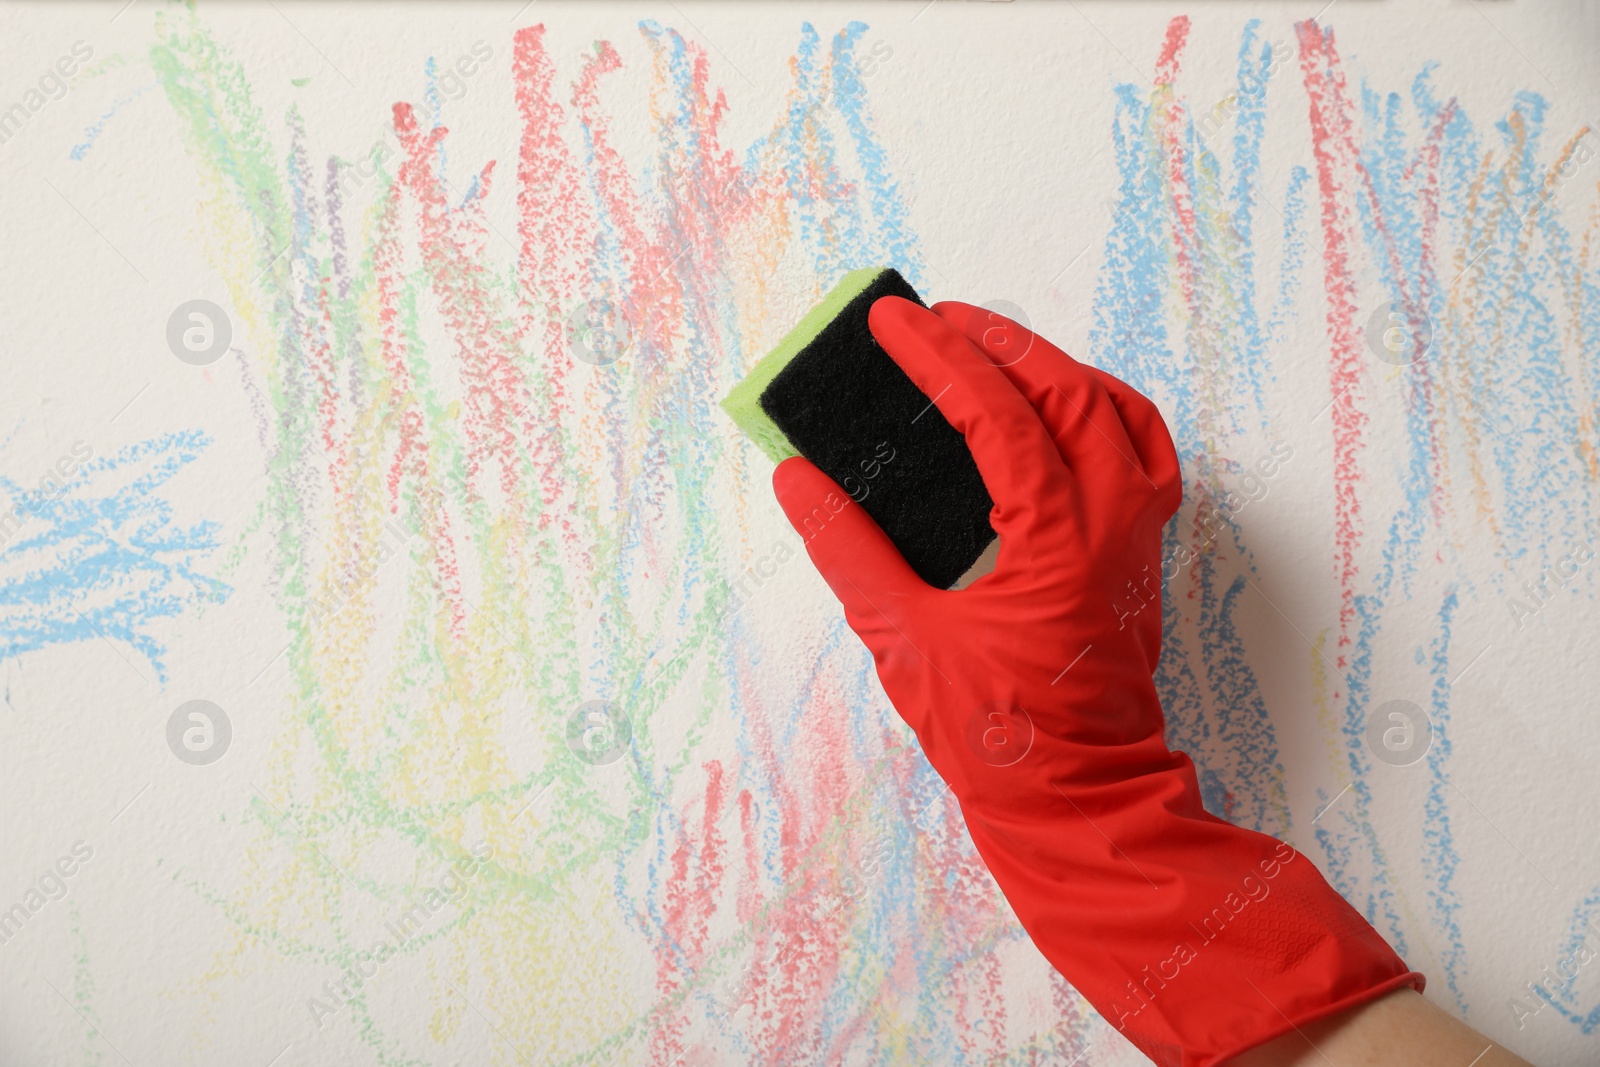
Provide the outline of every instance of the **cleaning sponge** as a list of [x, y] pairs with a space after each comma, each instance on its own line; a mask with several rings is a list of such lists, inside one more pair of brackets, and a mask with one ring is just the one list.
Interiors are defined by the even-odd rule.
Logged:
[[748, 436], [775, 462], [800, 454], [832, 478], [879, 524], [920, 577], [939, 588], [948, 588], [972, 567], [996, 536], [988, 520], [992, 502], [964, 439], [873, 338], [867, 323], [870, 308], [879, 297], [897, 296], [922, 304], [917, 292], [893, 269], [871, 268], [850, 272], [726, 397], [721, 405]]

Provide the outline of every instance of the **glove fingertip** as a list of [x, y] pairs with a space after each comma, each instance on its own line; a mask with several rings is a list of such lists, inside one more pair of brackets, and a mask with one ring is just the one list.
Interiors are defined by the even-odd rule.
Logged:
[[906, 589], [923, 584], [890, 539], [864, 509], [820, 469], [802, 457], [792, 457], [779, 464], [773, 474], [773, 490], [792, 527], [801, 538], [818, 571], [842, 599], [847, 599], [847, 589], [886, 588]]
[[772, 484], [775, 495], [792, 524], [796, 523], [796, 517], [807, 513], [813, 504], [820, 502], [829, 490], [836, 490], [836, 485], [808, 460], [799, 456], [792, 456], [779, 463], [772, 473]]

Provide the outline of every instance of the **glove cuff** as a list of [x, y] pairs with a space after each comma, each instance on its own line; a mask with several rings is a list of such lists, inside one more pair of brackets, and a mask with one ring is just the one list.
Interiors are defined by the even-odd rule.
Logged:
[[[1105, 811], [1055, 815], [1043, 821], [967, 814], [969, 834], [1036, 946], [1100, 1013], [1153, 1061], [1166, 1067], [1199, 1067], [1223, 1062], [1299, 1026], [1407, 985], [1422, 990], [1423, 976], [1410, 970], [1376, 930], [1329, 885], [1310, 860], [1285, 843], [1197, 812], [1176, 825], [1158, 804], [1120, 820]], [[1092, 833], [1074, 835], [1077, 822]]]
[[[1424, 975], [1410, 970], [1376, 930], [1330, 887], [1306, 857], [1284, 864], [1268, 895], [1259, 900], [1240, 896], [1225, 900], [1198, 922], [1186, 922], [1173, 938], [1175, 947], [1155, 963], [1121, 967], [1120, 986], [1107, 1004], [1089, 996], [1111, 1023], [1154, 1061], [1167, 1067], [1208, 1067], [1220, 1064], [1306, 1024], [1375, 999], [1403, 986], [1423, 990]], [[1079, 989], [1090, 996], [1089, 984]]]

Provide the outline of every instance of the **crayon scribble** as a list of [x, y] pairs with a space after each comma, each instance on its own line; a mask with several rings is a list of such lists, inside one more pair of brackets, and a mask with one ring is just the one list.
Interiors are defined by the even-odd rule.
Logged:
[[[382, 1063], [432, 1060], [440, 1046], [486, 1041], [502, 1063], [1080, 1062], [1109, 1029], [1031, 950], [961, 831], [959, 814], [878, 692], [869, 658], [839, 619], [817, 633], [764, 627], [741, 576], [769, 552], [767, 468], [721, 416], [714, 402], [842, 272], [881, 262], [922, 283], [917, 243], [855, 60], [867, 27], [853, 22], [829, 41], [803, 26], [786, 97], [764, 134], [743, 147], [723, 142], [727, 106], [704, 50], [650, 21], [629, 46], [599, 41], [565, 81], [538, 25], [515, 31], [511, 59], [520, 136], [513, 158], [466, 158], [437, 92], [397, 105], [373, 134], [399, 147], [373, 181], [357, 181], [300, 114], [263, 115], [243, 68], [192, 13], [163, 11], [150, 60], [207, 193], [200, 222], [253, 352], [243, 364], [269, 472], [264, 539], [288, 633], [289, 700], [235, 880], [175, 876], [231, 924], [205, 984], [290, 960], [337, 981], [305, 991]], [[1462, 599], [1508, 578], [1465, 573], [1453, 551], [1471, 523], [1492, 524], [1505, 562], [1546, 562], [1583, 535], [1596, 452], [1589, 366], [1597, 316], [1591, 251], [1562, 222], [1580, 196], [1539, 197], [1562, 153], [1539, 152], [1542, 101], [1519, 95], [1506, 119], [1481, 130], [1421, 72], [1406, 97], [1348, 84], [1330, 32], [1305, 23], [1295, 44], [1300, 82], [1251, 23], [1244, 31], [1230, 138], [1208, 145], [1179, 87], [1188, 20], [1175, 20], [1159, 53], [1153, 90], [1119, 87], [1113, 139], [1121, 183], [1096, 294], [1091, 359], [1153, 394], [1168, 414], [1188, 471], [1187, 501], [1172, 529], [1162, 686], [1174, 741], [1194, 754], [1211, 807], [1278, 835], [1304, 830], [1337, 885], [1408, 953], [1419, 929], [1444, 948], [1423, 963], [1464, 1005], [1449, 739], [1449, 681], [1473, 652], [1452, 645], [1451, 625]], [[1219, 505], [1268, 441], [1311, 452], [1313, 440], [1332, 443], [1335, 622], [1307, 636], [1305, 659], [1329, 745], [1327, 802], [1347, 783], [1353, 795], [1308, 831], [1292, 819], [1273, 719], [1251, 666], [1237, 612], [1261, 592], [1243, 523]], [[1407, 900], [1371, 823], [1364, 736], [1375, 650], [1393, 603], [1422, 599], [1435, 608], [1435, 629], [1414, 637], [1417, 692], [1437, 723], [1425, 824], [1426, 900]], [[384, 922], [478, 846], [491, 856], [384, 965], [427, 997], [366, 996], [359, 966]], [[1432, 317], [1434, 352], [1411, 366], [1375, 365], [1365, 349], [1363, 312], [1378, 293]], [[1268, 91], [1309, 114], [1312, 142], [1273, 147], [1302, 161], [1273, 189], [1262, 166]], [[1327, 358], [1328, 396], [1290, 413], [1268, 403], [1277, 360], [1291, 340], [1294, 358]], [[606, 700], [617, 762], [581, 759], [573, 713]], [[1372, 406], [1382, 389], [1402, 395], [1406, 455], [1370, 448]], [[623, 115], [605, 89], [624, 63], [648, 65], [649, 96]], [[1318, 293], [1323, 321], [1302, 329], [1297, 300]], [[1370, 488], [1380, 466], [1405, 487], [1398, 501]], [[1256, 249], [1260, 233], [1282, 236], [1276, 258]], [[629, 157], [643, 121], [651, 156]]]
[[156, 631], [156, 620], [177, 617], [198, 605], [222, 601], [231, 593], [230, 587], [196, 569], [219, 545], [217, 523], [209, 521], [180, 526], [170, 504], [157, 494], [174, 475], [199, 457], [210, 441], [198, 431], [182, 431], [128, 446], [109, 456], [93, 456], [91, 446], [78, 441], [60, 469], [71, 470], [70, 476], [50, 474], [36, 484], [22, 484], [0, 476], [0, 493], [10, 502], [0, 517], [0, 658], [11, 658], [52, 645], [105, 640], [137, 671], [139, 658], [153, 667], [157, 681], [166, 681], [165, 648]]
[[[212, 199], [206, 219], [235, 310], [257, 340], [244, 370], [270, 472], [265, 529], [288, 631], [292, 699], [255, 815], [261, 828], [236, 885], [178, 878], [225, 913], [237, 932], [208, 980], [277, 959], [311, 964], [333, 984], [307, 990], [304, 1025], [347, 1027], [385, 1063], [429, 1055], [403, 1039], [416, 1012], [362, 994], [353, 970], [385, 920], [471, 847], [492, 848], [487, 867], [384, 967], [425, 986], [433, 1041], [482, 1041], [480, 1010], [504, 1033], [494, 1055], [549, 1063], [889, 1061], [942, 1045], [975, 1063], [1022, 1052], [1068, 1059], [1082, 1051], [1092, 1016], [1039, 958], [1028, 963], [1045, 998], [1028, 1014], [1005, 1004], [1000, 958], [1023, 939], [961, 830], [956, 808], [880, 696], [865, 652], [839, 619], [805, 652], [770, 647], [739, 577], [771, 544], [752, 535], [749, 513], [768, 499], [766, 465], [741, 443], [715, 402], [802, 310], [854, 264], [886, 261], [919, 280], [905, 208], [876, 136], [854, 56], [866, 27], [854, 22], [829, 42], [806, 25], [791, 64], [792, 86], [765, 135], [740, 148], [722, 142], [723, 100], [705, 53], [674, 31], [643, 22], [637, 44], [652, 81], [647, 118], [655, 149], [642, 176], [624, 155], [604, 89], [624, 53], [602, 40], [565, 85], [539, 25], [515, 33], [510, 58], [522, 135], [513, 159], [463, 161], [437, 93], [394, 106], [386, 132], [399, 149], [373, 181], [353, 182], [345, 159], [317, 153], [298, 110], [274, 124], [258, 110], [243, 71], [192, 15], [166, 15], [151, 60]], [[628, 716], [627, 745], [618, 762], [590, 766], [568, 744], [571, 715], [596, 699]], [[487, 201], [512, 195], [515, 227], [495, 222]], [[807, 668], [772, 674], [777, 657]]]
[[[1467, 599], [1493, 604], [1524, 595], [1512, 576], [1548, 569], [1575, 546], [1594, 544], [1596, 287], [1594, 174], [1572, 179], [1594, 153], [1582, 128], [1541, 152], [1545, 101], [1522, 92], [1490, 127], [1476, 127], [1455, 99], [1439, 99], [1430, 66], [1402, 93], [1351, 84], [1330, 29], [1301, 22], [1294, 47], [1311, 133], [1306, 165], [1291, 167], [1280, 190], [1262, 180], [1262, 111], [1281, 57], [1254, 21], [1243, 32], [1235, 93], [1224, 108], [1192, 111], [1175, 89], [1190, 23], [1171, 22], [1152, 91], [1120, 87], [1115, 136], [1121, 189], [1097, 294], [1092, 359], [1159, 398], [1187, 467], [1186, 504], [1169, 532], [1170, 565], [1161, 678], [1173, 743], [1194, 755], [1213, 810], [1273, 834], [1291, 833], [1276, 735], [1234, 621], [1243, 597], [1265, 598], [1241, 520], [1217, 501], [1233, 497], [1263, 441], [1332, 448], [1334, 486], [1329, 514], [1339, 601], [1334, 625], [1301, 636], [1332, 756], [1322, 803], [1341, 802], [1311, 828], [1330, 879], [1464, 1011], [1500, 1012], [1503, 1005], [1467, 1003], [1455, 824], [1468, 809], [1450, 771], [1451, 684], [1484, 649], [1456, 647], [1451, 628]], [[1366, 717], [1388, 695], [1373, 693], [1375, 651], [1399, 642], [1415, 651], [1411, 697], [1434, 721], [1426, 804], [1415, 814], [1428, 881], [1424, 900], [1407, 899], [1371, 820]], [[1275, 376], [1269, 349], [1295, 360], [1325, 351], [1327, 391], [1287, 411], [1264, 404], [1260, 386]], [[1430, 327], [1431, 347], [1421, 359], [1375, 359], [1368, 324], [1372, 308], [1390, 301]], [[1263, 221], [1282, 230], [1275, 306], [1259, 307], [1261, 259], [1249, 239]], [[1297, 331], [1285, 310], [1299, 284], [1321, 292], [1322, 329]], [[1467, 568], [1459, 548], [1487, 528], [1502, 571], [1487, 574]], [[1374, 440], [1377, 412], [1400, 407], [1405, 433]], [[1398, 610], [1409, 601], [1431, 605], [1432, 633]], [[1592, 1031], [1567, 988], [1561, 1014]], [[1528, 590], [1532, 612], [1555, 586]], [[1585, 573], [1572, 588], [1594, 589]]]

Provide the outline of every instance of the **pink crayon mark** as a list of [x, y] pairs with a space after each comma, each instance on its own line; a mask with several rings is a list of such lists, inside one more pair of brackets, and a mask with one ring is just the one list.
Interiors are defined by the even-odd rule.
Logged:
[[[1353, 109], [1332, 34], [1308, 22], [1297, 26], [1302, 46], [1302, 65], [1311, 102], [1313, 136], [1322, 193], [1330, 333], [1334, 339], [1334, 360], [1330, 384], [1336, 395], [1334, 406], [1337, 533], [1341, 574], [1341, 649], [1350, 641], [1348, 626], [1353, 610], [1354, 553], [1360, 538], [1358, 508], [1355, 494], [1356, 458], [1365, 414], [1356, 409], [1352, 388], [1361, 357], [1354, 303], [1354, 288], [1346, 267], [1346, 245], [1356, 240], [1355, 226], [1343, 199], [1330, 210], [1329, 191], [1339, 192], [1353, 176], [1368, 207], [1413, 337], [1420, 329], [1434, 295], [1431, 283], [1437, 264], [1441, 141], [1458, 108], [1454, 100], [1440, 111], [1416, 160], [1405, 170], [1405, 181], [1421, 180], [1418, 198], [1423, 263], [1414, 287], [1388, 219], [1388, 211], [1362, 158], [1353, 127]], [[1442, 427], [1427, 359], [1407, 365], [1408, 403], [1428, 424], [1432, 515], [1437, 524], [1444, 520]], [[1341, 650], [1339, 664], [1347, 662]]]
[[740, 791], [738, 798], [740, 845], [744, 859], [742, 876], [738, 889], [735, 905], [736, 916], [741, 925], [749, 925], [755, 921], [762, 898], [759, 867], [760, 845], [757, 823], [758, 808], [751, 792], [747, 789]]
[[[588, 135], [591, 158], [591, 181], [600, 213], [613, 230], [626, 277], [608, 280], [606, 297], [628, 326], [639, 403], [648, 403], [663, 386], [661, 368], [650, 366], [649, 354], [667, 348], [668, 324], [681, 319], [683, 299], [673, 254], [649, 231], [662, 229], [645, 218], [626, 162], [610, 138], [610, 117], [599, 101], [599, 78], [621, 68], [620, 56], [609, 41], [600, 41], [574, 86], [572, 102]], [[634, 476], [628, 464], [665, 465], [659, 450], [659, 430], [648, 425], [638, 429], [646, 438], [629, 449], [618, 449], [611, 457], [611, 476], [618, 485], [635, 486], [657, 509], [663, 505], [664, 486]], [[651, 530], [653, 523], [640, 522], [639, 529]]]
[[[723, 855], [725, 843], [718, 828], [725, 799], [724, 771], [719, 761], [706, 762], [706, 786], [701, 802], [701, 824], [695, 837], [684, 831], [670, 858], [666, 885], [665, 924], [671, 951], [657, 953], [656, 987], [663, 1001], [670, 1001], [691, 975], [706, 962], [710, 916], [715, 912], [725, 867]], [[668, 1063], [683, 1055], [682, 1034], [688, 1023], [687, 1013], [679, 1011], [658, 1020], [650, 1036], [651, 1062]]]
[[1180, 70], [1178, 55], [1186, 43], [1190, 26], [1190, 22], [1187, 16], [1178, 16], [1169, 21], [1165, 39], [1157, 61], [1156, 85], [1165, 87], [1175, 86]]
[[[430, 544], [434, 581], [444, 599], [451, 633], [459, 639], [464, 634], [466, 616], [449, 516], [429, 463], [424, 417], [415, 394], [405, 330], [400, 318], [400, 296], [407, 267], [400, 233], [407, 187], [399, 180], [390, 188], [377, 229], [373, 252], [378, 298], [382, 361], [389, 376], [387, 420], [398, 422], [398, 442], [385, 481], [391, 512], [398, 507], [401, 482], [409, 476], [416, 488], [422, 533]], [[394, 107], [397, 133], [402, 124], [402, 112], [410, 109], [399, 103]]]
[[1354, 143], [1348, 110], [1341, 106], [1346, 98], [1344, 77], [1333, 50], [1331, 29], [1324, 32], [1311, 20], [1297, 24], [1304, 84], [1309, 98], [1313, 151], [1317, 166], [1323, 234], [1324, 284], [1328, 307], [1327, 322], [1331, 345], [1329, 369], [1334, 450], [1335, 524], [1335, 565], [1341, 591], [1336, 659], [1340, 668], [1348, 666], [1346, 649], [1351, 643], [1350, 629], [1354, 618], [1354, 586], [1358, 571], [1356, 554], [1361, 538], [1359, 455], [1367, 416], [1356, 404], [1355, 388], [1361, 377], [1362, 361], [1354, 282], [1349, 269], [1349, 240], [1354, 227], [1344, 194], [1355, 166], [1347, 148]]
[[397, 505], [400, 481], [413, 464], [425, 471], [427, 445], [423, 438], [425, 422], [413, 392], [415, 383], [410, 372], [406, 337], [399, 319], [400, 278], [404, 269], [402, 248], [398, 235], [400, 208], [403, 191], [398, 185], [391, 187], [377, 230], [379, 235], [374, 244], [381, 357], [390, 382], [389, 396], [390, 406], [385, 418], [397, 421], [397, 446], [386, 477], [386, 486], [391, 508]]
[[[1416, 160], [1405, 170], [1404, 179], [1413, 182], [1421, 170], [1422, 180], [1417, 200], [1422, 231], [1422, 261], [1413, 293], [1410, 275], [1388, 219], [1388, 206], [1380, 195], [1362, 156], [1353, 128], [1354, 104], [1348, 99], [1340, 59], [1333, 45], [1331, 28], [1325, 42], [1326, 66], [1330, 75], [1328, 87], [1333, 109], [1338, 116], [1338, 148], [1348, 169], [1356, 176], [1382, 246], [1382, 253], [1408, 319], [1407, 328], [1414, 337], [1421, 328], [1434, 295], [1431, 283], [1436, 274], [1441, 142], [1459, 107], [1453, 98], [1439, 113]], [[1429, 426], [1433, 513], [1436, 524], [1444, 521], [1442, 425], [1433, 400], [1434, 383], [1426, 360], [1407, 365], [1408, 402], [1425, 417]], [[1354, 231], [1348, 231], [1351, 241], [1355, 239]]]
[[1185, 302], [1196, 312], [1193, 256], [1198, 243], [1192, 191], [1189, 186], [1187, 173], [1188, 157], [1185, 147], [1184, 107], [1174, 88], [1181, 69], [1179, 56], [1186, 41], [1190, 23], [1184, 15], [1171, 20], [1158, 61], [1156, 83], [1165, 99], [1162, 131], [1177, 230], [1174, 240], [1179, 278]]
[[[839, 698], [843, 682], [829, 673], [815, 681], [815, 689], [802, 699], [807, 722], [806, 759], [797, 762], [787, 744], [774, 736], [773, 719], [788, 712], [762, 703], [752, 664], [745, 664], [737, 674], [744, 697], [747, 734], [755, 759], [746, 772], [773, 784], [773, 801], [761, 806], [761, 820], [778, 820], [778, 852], [773, 873], [779, 883], [771, 899], [763, 899], [754, 882], [740, 893], [739, 914], [752, 914], [745, 960], [753, 955], [746, 980], [735, 989], [736, 1003], [723, 1006], [739, 1016], [743, 1036], [756, 1051], [757, 1063], [836, 1062], [853, 1041], [861, 1038], [871, 1019], [854, 1019], [845, 1027], [832, 1020], [832, 1049], [817, 1047], [829, 1014], [829, 999], [843, 980], [841, 938], [857, 903], [828, 908], [825, 902], [838, 890], [838, 830], [851, 816], [849, 800], [862, 783], [843, 770], [857, 765], [849, 733], [849, 710]], [[749, 816], [740, 816], [745, 847], [753, 852], [765, 848]]]
[[[1195, 335], [1207, 329], [1216, 314], [1199, 292], [1196, 274], [1201, 245], [1190, 177], [1191, 157], [1188, 147], [1191, 126], [1184, 101], [1174, 89], [1181, 70], [1180, 56], [1188, 38], [1190, 23], [1186, 15], [1171, 19], [1157, 63], [1156, 83], [1161, 115], [1160, 137], [1166, 164], [1167, 182], [1171, 192], [1174, 227], [1172, 242], [1179, 293], [1188, 311], [1189, 330]], [[1215, 423], [1219, 408], [1203, 404], [1198, 415], [1205, 440], [1221, 439], [1225, 432]], [[1198, 350], [1214, 357], [1216, 345], [1196, 336]], [[1210, 471], [1210, 454], [1201, 457], [1202, 469]]]
[[[547, 394], [530, 398], [536, 409], [530, 412], [530, 447], [542, 501], [547, 510], [567, 492], [566, 455], [560, 428], [572, 411], [566, 385], [572, 361], [567, 350], [566, 320], [579, 299], [585, 247], [592, 247], [595, 220], [588, 200], [582, 193], [580, 175], [561, 131], [566, 113], [553, 96], [554, 67], [543, 44], [543, 24], [520, 29], [515, 36], [513, 62], [516, 100], [523, 127], [517, 167], [517, 197], [519, 248], [520, 337], [530, 345], [538, 334], [538, 348], [546, 357]], [[550, 511], [541, 509], [540, 526], [548, 522]], [[576, 536], [563, 516], [568, 538], [575, 542]]]
[[444, 181], [437, 171], [439, 148], [448, 131], [442, 126], [423, 133], [409, 104], [397, 104], [394, 109], [395, 129], [405, 154], [398, 178], [415, 199], [420, 209], [417, 221], [421, 229], [418, 245], [459, 358], [465, 394], [463, 425], [468, 448], [467, 475], [469, 496], [483, 492], [486, 460], [494, 459], [499, 472], [498, 485], [515, 526], [522, 524], [523, 493], [517, 454], [519, 406], [526, 391], [517, 361], [518, 347], [505, 319], [487, 293], [491, 284], [481, 251], [489, 236], [482, 218], [482, 201], [489, 191], [494, 165], [490, 160], [479, 175], [480, 196], [456, 212], [449, 209]]
[[[586, 64], [574, 89], [573, 102], [590, 136], [594, 161], [594, 176], [598, 197], [608, 219], [617, 228], [629, 276], [626, 288], [634, 303], [625, 310], [631, 325], [644, 319], [639, 302], [671, 297], [676, 305], [679, 299], [677, 276], [672, 270], [674, 253], [648, 234], [636, 206], [641, 202], [634, 191], [632, 175], [619, 151], [610, 142], [610, 116], [600, 105], [597, 86], [601, 76], [621, 68], [621, 59], [610, 42], [601, 41], [596, 56]], [[647, 324], [659, 330], [663, 321], [676, 316], [676, 307], [651, 315]]]
[[[1078, 1063], [1088, 1050], [1082, 1035], [1087, 1026], [1082, 1008], [1084, 1000], [1059, 972], [1052, 967], [1048, 971], [1047, 976], [1054, 1015], [1059, 1020], [1050, 1035], [1058, 1039], [1061, 1053], [1070, 1053], [1068, 1067]], [[1060, 1061], [1034, 1058], [1030, 1062], [1030, 1067], [1043, 1067], [1046, 1062], [1055, 1063]]]
[[[1181, 58], [1191, 27], [1186, 15], [1171, 19], [1158, 59], [1152, 108], [1159, 117], [1157, 135], [1164, 160], [1173, 213], [1172, 247], [1178, 292], [1187, 310], [1186, 326], [1192, 351], [1203, 360], [1207, 378], [1216, 372], [1224, 355], [1215, 336], [1216, 309], [1213, 295], [1205, 292], [1199, 275], [1204, 251], [1195, 205], [1195, 192], [1191, 178], [1194, 161], [1190, 149], [1193, 127], [1186, 103], [1175, 88], [1182, 71]], [[1203, 404], [1196, 413], [1201, 438], [1208, 442], [1221, 441], [1229, 433], [1220, 421], [1225, 409], [1221, 404]], [[1213, 445], [1196, 457], [1197, 469], [1208, 477], [1213, 473]]]

